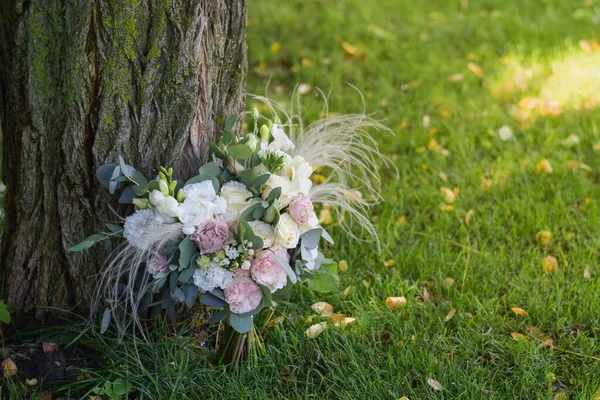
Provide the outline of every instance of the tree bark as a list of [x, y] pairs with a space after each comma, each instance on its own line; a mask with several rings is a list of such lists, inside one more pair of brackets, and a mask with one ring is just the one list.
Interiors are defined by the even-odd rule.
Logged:
[[[1, 129], [4, 135], [2, 174], [7, 190], [5, 201], [6, 221], [0, 261], [4, 271], [4, 298], [12, 310], [45, 306], [71, 309], [86, 302], [99, 262], [79, 253], [69, 255], [66, 250], [90, 234], [102, 229], [103, 222], [117, 219], [108, 207], [118, 199], [109, 195], [94, 178], [98, 165], [116, 160], [119, 154], [146, 176], [155, 174], [159, 165], [174, 166], [178, 177], [187, 178], [207, 159], [207, 143], [213, 140], [228, 115], [243, 113], [246, 66], [245, 32], [246, 0], [0, 0], [0, 107]], [[43, 317], [45, 309], [35, 308], [37, 318]]]

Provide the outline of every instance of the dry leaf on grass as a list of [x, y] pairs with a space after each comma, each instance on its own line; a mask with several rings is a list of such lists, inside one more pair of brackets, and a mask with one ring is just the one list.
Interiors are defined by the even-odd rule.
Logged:
[[447, 288], [449, 288], [453, 286], [455, 282], [454, 278], [448, 277], [443, 280], [443, 286]]
[[527, 311], [523, 310], [522, 308], [516, 307], [511, 307], [511, 309], [515, 314], [520, 316], [524, 316], [528, 315]]
[[329, 317], [333, 315], [333, 306], [328, 303], [324, 302], [317, 302], [311, 306], [311, 309], [321, 316], [324, 317]]
[[386, 299], [386, 303], [389, 308], [392, 309], [402, 308], [402, 307], [406, 306], [407, 302], [406, 298], [403, 296], [399, 297], [387, 297]]
[[346, 272], [348, 269], [348, 262], [345, 260], [340, 260], [338, 264], [338, 271], [342, 273]]
[[465, 224], [468, 226], [472, 225], [471, 224], [471, 220], [474, 213], [474, 211], [473, 210], [469, 210], [466, 215], [465, 218]]
[[320, 335], [323, 331], [325, 327], [321, 324], [314, 324], [309, 327], [305, 332], [305, 336], [311, 339], [313, 339]]
[[3, 375], [6, 379], [6, 377], [10, 377], [16, 375], [18, 370], [16, 365], [14, 361], [12, 359], [8, 358], [2, 362], [3, 370]]
[[448, 314], [447, 314], [445, 318], [445, 322], [447, 322], [451, 320], [454, 316], [456, 311], [454, 308], [451, 308], [451, 309]]
[[522, 334], [520, 333], [514, 332], [510, 334], [514, 340], [520, 341], [527, 342], [527, 338]]
[[546, 256], [542, 261], [542, 266], [544, 270], [548, 273], [552, 273], [558, 270], [558, 265], [557, 260], [555, 257], [551, 256]]
[[427, 380], [427, 384], [435, 390], [438, 391], [442, 391], [443, 389], [443, 385], [442, 387], [441, 383], [434, 379], [431, 378]]

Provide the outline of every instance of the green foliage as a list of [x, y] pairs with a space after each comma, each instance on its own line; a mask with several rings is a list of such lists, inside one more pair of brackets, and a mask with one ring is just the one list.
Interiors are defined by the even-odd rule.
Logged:
[[0, 321], [8, 325], [11, 321], [11, 315], [6, 304], [5, 305], [4, 300], [0, 300]]

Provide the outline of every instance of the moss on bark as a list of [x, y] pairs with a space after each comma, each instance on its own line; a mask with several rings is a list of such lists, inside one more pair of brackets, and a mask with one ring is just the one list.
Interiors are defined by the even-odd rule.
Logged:
[[[113, 161], [120, 154], [146, 174], [154, 173], [158, 165], [175, 165], [180, 177], [190, 176], [207, 157], [207, 144], [218, 131], [218, 123], [232, 114], [243, 112], [246, 67], [245, 32], [245, 1], [213, 0], [151, 0], [136, 2], [121, 0], [95, 0], [68, 2], [57, 0], [33, 0], [28, 2], [0, 1], [0, 121], [4, 137], [2, 173], [7, 186], [5, 206], [7, 216], [0, 261], [5, 273], [3, 296], [12, 309], [45, 306], [71, 308], [86, 303], [89, 285], [98, 263], [94, 256], [66, 253], [67, 248], [101, 227], [102, 223], [116, 220], [106, 205], [117, 203], [94, 180], [95, 169], [104, 162]], [[43, 317], [43, 309], [36, 309], [37, 317]]]

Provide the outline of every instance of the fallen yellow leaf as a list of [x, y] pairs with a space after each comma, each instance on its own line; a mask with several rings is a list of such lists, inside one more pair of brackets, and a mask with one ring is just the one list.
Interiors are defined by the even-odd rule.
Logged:
[[343, 294], [343, 296], [346, 297], [349, 295], [352, 289], [352, 286], [348, 286], [344, 289]]
[[407, 305], [407, 299], [403, 296], [400, 297], [388, 297], [386, 298], [386, 302], [387, 306], [391, 309], [401, 308]]
[[358, 54], [358, 49], [354, 46], [347, 42], [343, 42], [342, 45], [347, 54], [351, 56], [357, 56]]
[[434, 379], [431, 378], [427, 380], [427, 384], [435, 390], [438, 391], [442, 391], [443, 389], [443, 385], [442, 387], [441, 383]]
[[549, 161], [545, 159], [539, 162], [536, 166], [536, 172], [539, 174], [545, 173], [550, 175], [553, 171], [552, 167]]
[[445, 322], [447, 322], [451, 320], [454, 316], [456, 311], [454, 308], [451, 308], [451, 309], [448, 314], [447, 314], [445, 318]]
[[446, 187], [440, 187], [440, 192], [443, 198], [446, 203], [451, 204], [455, 201], [456, 197], [454, 191]]
[[281, 44], [277, 42], [273, 43], [272, 42], [271, 48], [271, 52], [275, 53], [275, 54], [279, 52], [281, 48]]
[[443, 211], [451, 212], [454, 211], [454, 207], [453, 205], [449, 205], [445, 204], [440, 206], [440, 209]]
[[468, 226], [470, 226], [471, 222], [471, 219], [474, 213], [474, 211], [473, 210], [469, 210], [466, 215], [465, 218], [465, 224]]
[[391, 259], [384, 261], [384, 266], [389, 267], [393, 266], [395, 264], [395, 260]]
[[396, 228], [397, 227], [400, 227], [406, 225], [407, 221], [405, 216], [401, 216], [395, 223]]
[[329, 317], [333, 315], [333, 307], [331, 304], [324, 302], [317, 302], [311, 306], [311, 309], [321, 316], [324, 317]]
[[512, 338], [516, 340], [521, 341], [527, 342], [527, 338], [522, 334], [520, 333], [514, 332], [512, 333], [511, 334]]
[[529, 314], [524, 310], [522, 308], [516, 307], [511, 307], [511, 310], [516, 314], [521, 316], [525, 316]]
[[10, 377], [16, 375], [18, 370], [16, 365], [14, 361], [12, 359], [8, 358], [8, 359], [4, 360], [2, 364], [3, 368], [3, 375], [6, 379], [6, 377]]
[[586, 266], [586, 267], [584, 271], [583, 275], [585, 279], [591, 279], [591, 273], [589, 267]]
[[479, 77], [483, 77], [483, 72], [481, 68], [476, 64], [472, 62], [469, 62], [468, 65], [469, 70], [470, 70], [476, 75]]
[[304, 332], [306, 337], [313, 339], [320, 335], [324, 330], [324, 326], [321, 324], [315, 324], [313, 325], [312, 325]]
[[338, 271], [343, 273], [347, 271], [348, 269], [348, 262], [345, 260], [340, 260], [338, 264]]
[[558, 269], [558, 265], [557, 260], [554, 256], [548, 256], [542, 259], [542, 266], [544, 270], [548, 273], [552, 273], [556, 271]]
[[539, 242], [544, 246], [549, 246], [551, 239], [552, 235], [550, 231], [541, 231], [536, 234], [536, 240]]

